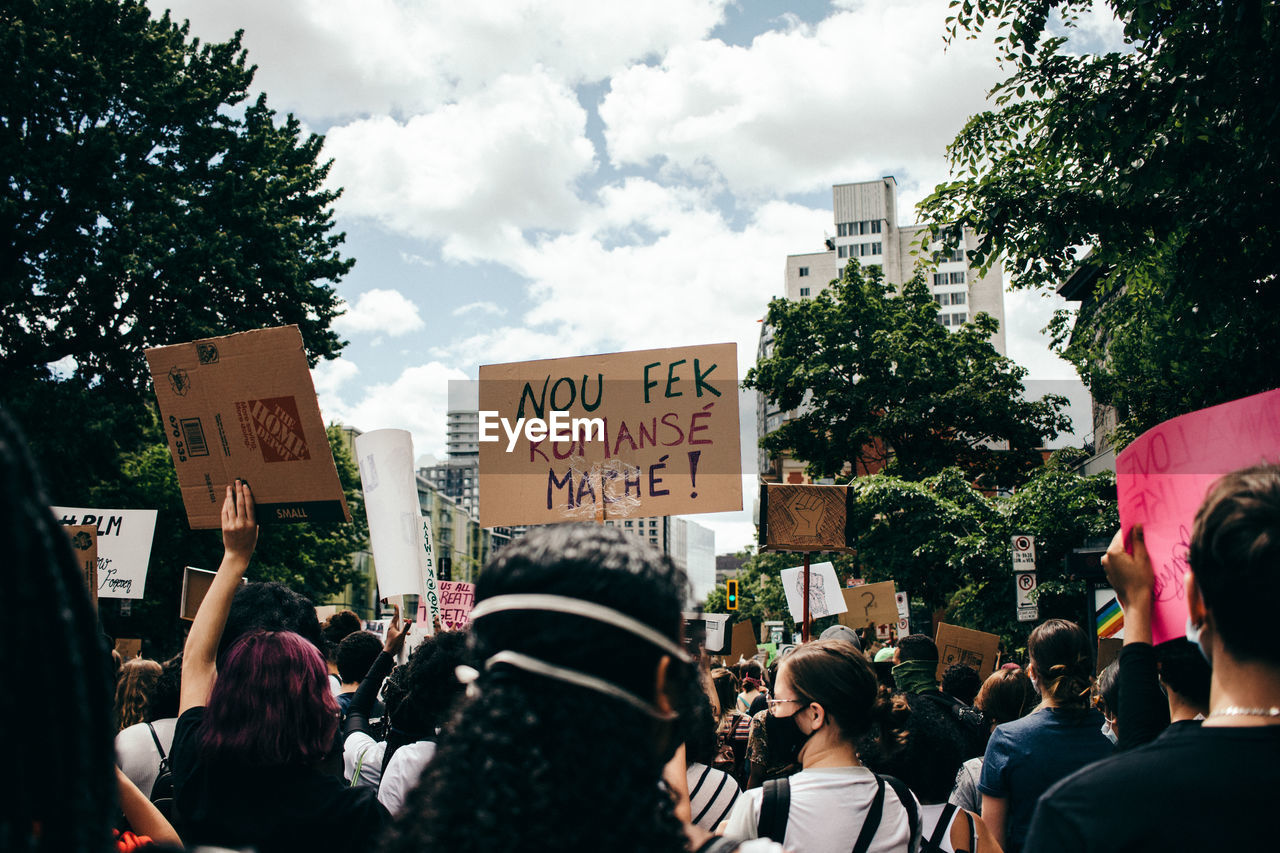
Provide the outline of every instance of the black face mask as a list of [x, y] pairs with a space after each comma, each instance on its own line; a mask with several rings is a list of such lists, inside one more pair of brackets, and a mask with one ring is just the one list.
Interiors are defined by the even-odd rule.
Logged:
[[796, 721], [798, 714], [787, 717], [777, 717], [770, 713], [766, 715], [764, 722], [770, 762], [777, 765], [798, 763], [800, 752], [814, 732], [806, 734], [800, 730]]

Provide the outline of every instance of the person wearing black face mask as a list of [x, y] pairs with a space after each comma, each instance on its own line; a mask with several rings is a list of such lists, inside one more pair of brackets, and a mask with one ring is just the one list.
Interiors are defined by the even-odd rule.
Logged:
[[838, 641], [819, 641], [800, 646], [780, 664], [767, 724], [770, 754], [796, 757], [803, 769], [785, 781], [790, 799], [777, 795], [774, 781], [741, 796], [723, 827], [725, 836], [742, 839], [769, 836], [786, 848], [813, 853], [829, 853], [909, 851], [915, 834], [914, 799], [905, 788], [886, 783], [860, 763], [855, 744], [870, 726], [877, 693], [877, 678], [869, 663], [849, 644]]

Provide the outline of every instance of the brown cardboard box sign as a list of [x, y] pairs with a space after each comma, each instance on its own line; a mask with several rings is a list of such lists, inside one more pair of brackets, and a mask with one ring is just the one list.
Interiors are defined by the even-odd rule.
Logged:
[[160, 413], [192, 529], [218, 529], [227, 484], [238, 478], [250, 483], [256, 502], [258, 523], [339, 522], [351, 520], [319, 409], [298, 326], [282, 326], [146, 350]]
[[935, 639], [939, 652], [940, 659], [936, 674], [939, 683], [948, 666], [957, 663], [961, 663], [975, 669], [983, 680], [994, 671], [1000, 640], [997, 635], [940, 622]]

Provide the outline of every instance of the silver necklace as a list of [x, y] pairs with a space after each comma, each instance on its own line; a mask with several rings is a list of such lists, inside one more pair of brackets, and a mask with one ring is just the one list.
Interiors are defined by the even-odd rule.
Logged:
[[1267, 717], [1271, 718], [1280, 717], [1280, 707], [1275, 706], [1267, 707], [1252, 707], [1231, 705], [1211, 712], [1210, 717], [1240, 716]]

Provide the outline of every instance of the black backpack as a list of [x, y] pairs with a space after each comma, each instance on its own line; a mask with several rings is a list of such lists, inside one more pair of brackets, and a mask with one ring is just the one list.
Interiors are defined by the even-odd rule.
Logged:
[[982, 712], [941, 691], [910, 694], [907, 700], [913, 705], [918, 700], [930, 702], [945, 713], [955, 724], [964, 740], [965, 747], [963, 756], [966, 760], [984, 755], [989, 733], [987, 723]]
[[[959, 808], [951, 803], [947, 803], [942, 812], [931, 836], [921, 840], [920, 853], [943, 853], [942, 841], [946, 837], [952, 821], [952, 817]], [[977, 846], [977, 840], [976, 827], [973, 816], [965, 812], [964, 815], [968, 823], [969, 833], [969, 847], [967, 851], [958, 851], [958, 853], [975, 853]]]
[[[894, 777], [876, 774], [877, 792], [867, 813], [861, 830], [852, 849], [853, 853], [866, 853], [875, 837], [882, 819], [886, 785], [892, 787], [907, 813], [910, 838], [908, 850], [914, 851], [918, 849], [920, 836], [920, 820], [915, 798], [904, 783]], [[761, 814], [757, 827], [757, 835], [762, 838], [770, 838], [779, 844], [783, 843], [789, 818], [790, 796], [790, 783], [788, 777], [768, 780], [764, 782]]]
[[150, 800], [159, 810], [170, 823], [174, 823], [174, 790], [172, 774], [168, 758], [152, 725], [149, 721], [147, 725], [160, 756], [159, 770], [151, 791]]

